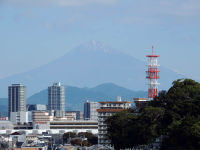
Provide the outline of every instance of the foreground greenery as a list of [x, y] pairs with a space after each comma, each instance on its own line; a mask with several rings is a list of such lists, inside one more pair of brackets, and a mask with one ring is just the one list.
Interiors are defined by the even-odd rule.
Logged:
[[117, 114], [107, 119], [108, 129], [108, 136], [112, 141], [112, 143], [116, 149], [120, 149], [130, 147], [149, 144], [153, 142], [162, 135], [165, 137], [161, 146], [161, 149], [170, 150], [191, 150], [200, 149], [200, 84], [190, 79], [183, 80], [178, 80], [173, 82], [173, 86], [167, 91], [161, 91], [157, 97], [149, 103], [148, 107], [141, 109], [139, 115], [137, 115], [131, 111], [124, 111]]

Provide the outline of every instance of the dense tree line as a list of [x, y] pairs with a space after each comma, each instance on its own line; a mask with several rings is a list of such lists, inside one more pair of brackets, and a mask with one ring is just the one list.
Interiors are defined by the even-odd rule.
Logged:
[[107, 119], [108, 129], [107, 135], [112, 141], [112, 143], [116, 149], [120, 149], [142, 145], [146, 145], [154, 142], [156, 138], [164, 137], [162, 144], [160, 149], [167, 150], [185, 150], [200, 149], [200, 84], [191, 79], [187, 79], [183, 80], [179, 79], [179, 80], [174, 81], [172, 87], [167, 91], [161, 91], [158, 96], [154, 98], [154, 100], [150, 101], [147, 107], [141, 109], [139, 115], [129, 111], [124, 111], [117, 114]]

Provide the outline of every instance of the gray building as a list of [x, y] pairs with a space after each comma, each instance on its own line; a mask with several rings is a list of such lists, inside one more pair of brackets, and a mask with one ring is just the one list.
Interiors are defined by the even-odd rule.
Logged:
[[26, 107], [27, 107], [27, 111], [36, 111], [34, 110], [42, 111], [46, 111], [47, 109], [47, 105], [41, 104], [27, 104]]
[[0, 120], [0, 130], [13, 129], [13, 123], [11, 121], [3, 120], [5, 121]]
[[87, 100], [84, 104], [84, 120], [97, 120], [98, 119], [98, 115], [97, 111], [98, 107], [98, 103], [96, 102], [89, 102], [89, 100]]
[[32, 112], [35, 111], [47, 111], [47, 105], [41, 104], [27, 104], [26, 106], [28, 113], [28, 122], [32, 122], [33, 121], [32, 118]]
[[54, 116], [61, 117], [63, 117], [65, 114], [65, 87], [63, 86], [61, 86], [60, 82], [58, 83], [54, 83], [53, 86], [49, 86], [48, 89], [48, 109], [50, 112], [50, 114], [54, 113]]
[[20, 84], [12, 84], [12, 86], [9, 86], [8, 89], [8, 115], [10, 118], [10, 113], [13, 112], [25, 112], [26, 110], [26, 87], [24, 85]]
[[20, 123], [23, 124], [28, 122], [28, 112], [20, 111], [16, 112], [10, 112], [10, 121], [14, 124]]

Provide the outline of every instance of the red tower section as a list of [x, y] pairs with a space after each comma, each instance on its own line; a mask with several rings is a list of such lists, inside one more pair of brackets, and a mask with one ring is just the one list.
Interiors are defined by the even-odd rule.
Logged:
[[157, 58], [161, 56], [157, 55], [154, 55], [153, 52], [153, 48], [154, 48], [152, 45], [152, 55], [148, 55], [146, 56], [148, 59], [148, 70], [146, 72], [147, 76], [146, 77], [148, 80], [148, 96], [149, 100], [151, 100], [156, 96], [158, 95], [158, 84], [159, 86], [158, 80], [160, 77], [159, 78], [159, 73], [160, 71], [158, 69]]

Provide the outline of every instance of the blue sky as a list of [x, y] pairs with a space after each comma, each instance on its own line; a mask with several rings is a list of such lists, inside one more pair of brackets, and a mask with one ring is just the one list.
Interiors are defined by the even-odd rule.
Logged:
[[0, 65], [0, 78], [27, 71], [47, 63], [63, 55], [75, 47], [83, 43], [93, 40], [104, 42], [112, 47], [129, 54], [141, 60], [147, 61], [145, 56], [151, 52], [151, 46], [154, 45], [156, 53], [160, 55], [159, 61], [161, 65], [171, 69], [179, 73], [200, 81], [200, 71], [199, 67], [200, 61], [200, 0], [167, 0], [163, 1], [159, 0], [0, 0]]

